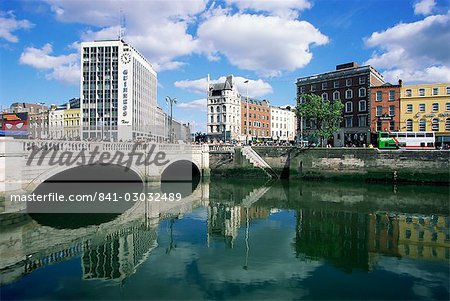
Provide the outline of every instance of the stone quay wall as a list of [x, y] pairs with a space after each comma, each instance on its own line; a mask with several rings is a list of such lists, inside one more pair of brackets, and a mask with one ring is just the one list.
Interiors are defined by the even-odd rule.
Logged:
[[[440, 150], [383, 150], [363, 148], [316, 148], [304, 149], [293, 147], [252, 147], [272, 168], [282, 178], [301, 179], [325, 179], [359, 181], [430, 183], [450, 185], [450, 151]], [[266, 176], [262, 170], [253, 166], [242, 154], [240, 148], [236, 147], [233, 151], [214, 151], [210, 153], [211, 176], [228, 177], [255, 177]]]

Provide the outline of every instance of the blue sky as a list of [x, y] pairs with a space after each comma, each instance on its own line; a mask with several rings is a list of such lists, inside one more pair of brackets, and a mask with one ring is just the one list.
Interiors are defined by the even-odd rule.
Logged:
[[130, 42], [150, 60], [158, 72], [158, 101], [165, 109], [164, 96], [178, 97], [179, 103], [174, 110], [175, 117], [182, 121], [195, 123], [195, 130], [203, 130], [206, 122], [205, 89], [207, 73], [213, 81], [232, 73], [244, 94], [243, 82], [249, 78], [249, 95], [269, 99], [273, 105], [293, 104], [296, 92], [295, 83], [296, 78], [332, 70], [336, 64], [352, 61], [362, 64], [371, 64], [384, 74], [386, 80], [394, 82], [401, 77], [406, 83], [429, 82], [450, 82], [450, 19], [449, 2], [444, 0], [371, 0], [367, 1], [345, 0], [286, 0], [282, 1], [252, 0], [224, 0], [220, 1], [196, 0], [173, 1], [99, 0], [93, 1], [71, 0], [66, 1], [50, 0], [3, 0], [0, 7], [0, 105], [4, 108], [14, 101], [55, 103], [59, 104], [73, 97], [79, 97], [79, 42], [88, 40], [117, 37], [121, 10], [126, 19], [125, 39]]

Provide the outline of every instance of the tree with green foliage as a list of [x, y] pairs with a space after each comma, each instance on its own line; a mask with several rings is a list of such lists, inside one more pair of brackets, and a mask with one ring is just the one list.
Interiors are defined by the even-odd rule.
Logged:
[[311, 134], [313, 137], [317, 137], [321, 141], [321, 145], [323, 145], [324, 141], [330, 138], [338, 131], [342, 118], [342, 113], [344, 106], [340, 100], [332, 100], [334, 101], [325, 100], [320, 96], [313, 94], [301, 94], [297, 102], [296, 114], [298, 119], [302, 118], [305, 120], [314, 120], [315, 128]]

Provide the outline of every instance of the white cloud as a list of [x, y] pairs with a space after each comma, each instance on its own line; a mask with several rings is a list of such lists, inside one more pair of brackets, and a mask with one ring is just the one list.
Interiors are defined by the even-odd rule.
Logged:
[[6, 12], [0, 11], [0, 38], [2, 38], [9, 42], [13, 43], [17, 43], [20, 39], [12, 33], [21, 29], [31, 29], [34, 25], [29, 21], [24, 19], [22, 20], [17, 20], [13, 12], [11, 11]]
[[114, 39], [118, 38], [121, 10], [126, 18], [125, 40], [131, 43], [150, 60], [157, 71], [175, 69], [186, 64], [175, 58], [191, 54], [199, 48], [194, 37], [188, 33], [188, 26], [195, 20], [196, 16], [206, 8], [206, 0], [186, 1], [115, 1], [111, 0], [97, 1], [67, 1], [47, 0], [51, 5], [57, 19], [63, 22], [79, 22], [101, 28], [100, 30], [88, 30], [82, 34], [82, 40], [105, 39]]
[[396, 69], [388, 70], [383, 73], [386, 81], [394, 83], [399, 79], [405, 80], [409, 82], [427, 82], [431, 83], [444, 82], [450, 82], [450, 68], [447, 66], [432, 66], [422, 70]]
[[420, 0], [415, 3], [413, 7], [414, 7], [414, 13], [417, 15], [427, 15], [431, 14], [436, 4], [435, 0]]
[[274, 16], [268, 16], [244, 14], [227, 15], [217, 14], [208, 19], [198, 27], [198, 33], [199, 43], [203, 46], [203, 50], [209, 57], [217, 58], [220, 53], [225, 56], [231, 64], [240, 68], [255, 71], [264, 76], [278, 76], [285, 70], [292, 71], [305, 66], [311, 61], [312, 57], [310, 50], [311, 45], [325, 45], [329, 39], [310, 23], [305, 21], [289, 20]]
[[79, 84], [79, 67], [78, 63], [79, 55], [76, 53], [56, 56], [52, 55], [53, 49], [51, 44], [47, 43], [42, 48], [28, 47], [21, 54], [19, 61], [22, 64], [31, 66], [37, 69], [47, 70], [46, 79], [54, 79], [69, 84]]
[[189, 109], [198, 110], [204, 112], [206, 112], [207, 108], [206, 98], [202, 98], [204, 99], [199, 99], [188, 102], [179, 103], [177, 106], [178, 108]]
[[[238, 76], [233, 76], [233, 81], [237, 86], [238, 91], [243, 95], [246, 95], [247, 84], [243, 82], [248, 81], [248, 92], [250, 97], [260, 97], [274, 92], [273, 91], [272, 86], [268, 83], [261, 79], [253, 80]], [[207, 78], [202, 78], [195, 80], [188, 80], [176, 81], [174, 84], [176, 87], [188, 90], [195, 93], [202, 94], [206, 94], [207, 88]], [[215, 80], [214, 79], [210, 80], [210, 83], [224, 83], [226, 79], [225, 75]]]
[[448, 80], [449, 76], [447, 72], [450, 67], [450, 30], [450, 13], [443, 15], [433, 15], [419, 21], [410, 23], [401, 23], [381, 32], [374, 32], [365, 42], [366, 46], [376, 48], [376, 50], [371, 57], [366, 63], [385, 70], [384, 73], [387, 81], [395, 81], [399, 78], [407, 81], [422, 82], [440, 82]]
[[285, 0], [279, 1], [243, 0], [226, 0], [227, 3], [234, 4], [242, 11], [247, 10], [251, 10], [261, 12], [267, 12], [273, 15], [279, 16], [285, 18], [294, 18], [298, 17], [298, 13], [303, 10], [311, 8], [311, 2], [307, 0]]

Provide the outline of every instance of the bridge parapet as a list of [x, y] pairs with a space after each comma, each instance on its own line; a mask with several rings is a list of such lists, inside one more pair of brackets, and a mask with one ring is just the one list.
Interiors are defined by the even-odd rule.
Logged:
[[[175, 144], [156, 144], [148, 142], [114, 142], [80, 141], [38, 140], [13, 139], [9, 137], [1, 137], [0, 142], [0, 166], [2, 170], [0, 177], [0, 185], [4, 192], [23, 191], [28, 192], [32, 191], [40, 184], [52, 176], [69, 169], [82, 165], [99, 163], [126, 166], [138, 174], [142, 181], [159, 181], [164, 171], [168, 166], [177, 161], [190, 161], [198, 168], [202, 176], [209, 177], [209, 145]], [[134, 156], [138, 154], [144, 154], [144, 156]]]

